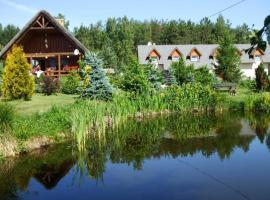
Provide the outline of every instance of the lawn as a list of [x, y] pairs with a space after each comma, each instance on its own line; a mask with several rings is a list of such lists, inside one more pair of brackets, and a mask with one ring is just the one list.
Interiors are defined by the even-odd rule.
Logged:
[[28, 115], [32, 114], [36, 112], [44, 112], [48, 110], [54, 105], [64, 105], [71, 104], [75, 102], [77, 96], [75, 95], [70, 95], [60, 94], [48, 96], [45, 96], [41, 94], [35, 94], [30, 101], [25, 101], [21, 100], [8, 102], [11, 104], [15, 107], [17, 113], [20, 114], [24, 114]]

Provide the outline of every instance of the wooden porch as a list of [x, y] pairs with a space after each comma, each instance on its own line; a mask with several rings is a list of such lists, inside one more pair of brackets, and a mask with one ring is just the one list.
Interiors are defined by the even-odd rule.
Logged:
[[33, 70], [39, 65], [41, 70], [42, 71], [43, 71], [45, 75], [54, 77], [58, 77], [65, 76], [69, 75], [69, 72], [75, 70], [79, 70], [78, 61], [80, 59], [80, 55], [76, 55], [75, 56], [73, 52], [63, 52], [61, 53], [30, 53], [26, 54], [26, 56], [28, 60], [31, 65]]

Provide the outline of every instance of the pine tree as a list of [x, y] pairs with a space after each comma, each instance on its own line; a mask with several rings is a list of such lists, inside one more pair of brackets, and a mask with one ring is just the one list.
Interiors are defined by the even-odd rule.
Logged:
[[214, 66], [216, 75], [217, 75], [225, 81], [232, 82], [237, 82], [241, 79], [240, 62], [240, 57], [239, 53], [237, 49], [234, 45], [234, 43], [233, 39], [228, 30], [225, 30], [224, 35], [224, 36], [219, 43], [219, 46], [217, 50], [217, 55], [216, 59], [218, 64]]
[[[108, 77], [107, 77], [105, 72], [102, 67], [103, 65], [103, 61], [97, 57], [97, 55], [93, 53], [89, 52], [87, 54], [86, 52], [84, 63], [85, 61], [84, 70], [86, 75], [84, 78], [84, 84], [82, 93], [82, 97], [98, 100], [111, 100], [112, 98], [114, 88], [113, 87], [110, 83]], [[91, 67], [91, 72], [90, 70]]]
[[26, 58], [22, 48], [21, 47], [13, 46], [12, 51], [8, 53], [5, 65], [3, 77], [3, 83], [2, 87], [3, 97], [10, 100], [17, 99], [24, 99], [26, 100], [31, 98], [34, 92], [34, 77], [30, 75], [31, 66], [28, 62]]

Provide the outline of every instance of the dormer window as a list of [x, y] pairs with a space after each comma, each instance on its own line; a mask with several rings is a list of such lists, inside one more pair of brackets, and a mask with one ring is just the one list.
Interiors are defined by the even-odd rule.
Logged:
[[191, 56], [191, 62], [198, 62], [199, 60], [199, 56], [194, 55], [196, 56]]
[[148, 60], [150, 64], [152, 64], [156, 66], [158, 66], [160, 58], [161, 57], [157, 50], [153, 49], [148, 55], [146, 59], [147, 60]]
[[199, 62], [201, 55], [201, 53], [195, 48], [193, 48], [188, 55], [187, 58], [190, 59], [191, 62]]
[[182, 55], [182, 54], [179, 50], [178, 48], [175, 48], [170, 54], [168, 58], [170, 60], [172, 60], [172, 62], [178, 62], [180, 58]]
[[253, 53], [252, 55], [255, 62], [261, 62], [262, 60], [262, 55], [264, 55], [264, 52], [262, 50], [258, 49], [256, 49]]
[[180, 58], [179, 56], [173, 56], [172, 58], [172, 62], [178, 62]]
[[261, 60], [261, 55], [256, 55], [255, 54], [254, 59], [256, 62], [260, 62]]

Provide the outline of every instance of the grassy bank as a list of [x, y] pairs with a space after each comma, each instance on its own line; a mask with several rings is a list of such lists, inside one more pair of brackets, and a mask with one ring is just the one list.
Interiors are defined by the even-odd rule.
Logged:
[[[164, 91], [135, 96], [132, 94], [121, 92], [117, 92], [114, 96], [112, 101], [101, 101], [78, 99], [74, 98], [75, 96], [64, 95], [52, 96], [35, 96], [31, 102], [10, 102], [2, 106], [3, 108], [7, 105], [13, 106], [15, 113], [11, 114], [9, 119], [6, 119], [5, 125], [1, 127], [0, 153], [3, 156], [9, 155], [10, 152], [17, 153], [30, 150], [34, 147], [40, 147], [37, 143], [41, 143], [40, 146], [63, 140], [63, 138], [75, 138], [79, 150], [83, 149], [87, 140], [90, 135], [95, 135], [102, 140], [105, 132], [106, 128], [117, 129], [119, 125], [133, 118], [143, 118], [146, 116], [153, 116], [173, 112], [188, 112], [192, 111], [201, 112], [206, 112], [215, 109], [225, 110], [235, 109], [243, 111], [258, 111], [256, 110], [270, 111], [269, 93], [251, 93], [245, 89], [239, 89], [236, 96], [230, 96], [226, 93], [216, 93], [208, 88], [204, 88], [199, 85], [188, 85], [181, 88], [177, 87], [164, 90]], [[1, 120], [5, 119], [10, 109], [6, 109], [6, 114], [0, 116]]]

